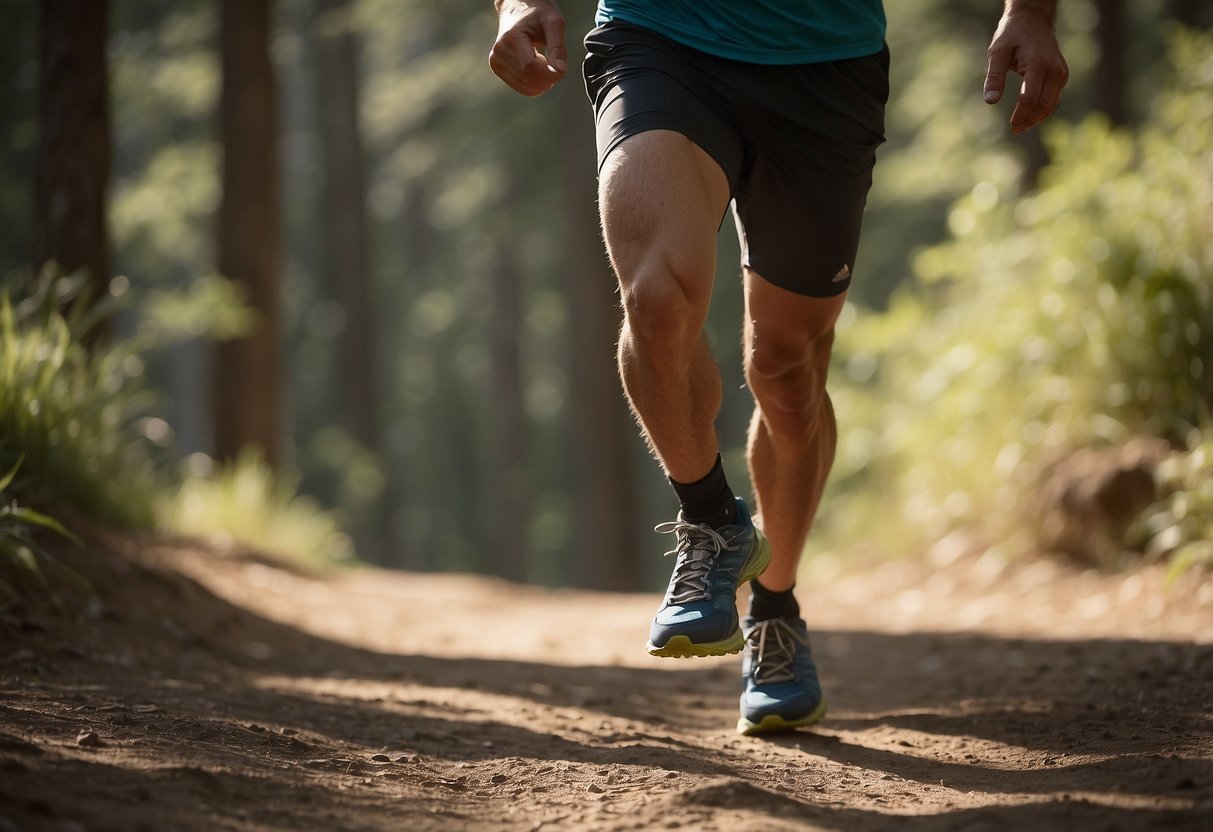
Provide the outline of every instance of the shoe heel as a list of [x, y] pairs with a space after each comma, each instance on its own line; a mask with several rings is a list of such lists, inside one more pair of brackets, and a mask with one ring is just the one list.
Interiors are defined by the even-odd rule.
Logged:
[[739, 585], [755, 579], [762, 574], [769, 565], [771, 560], [771, 554], [769, 544], [765, 537], [759, 530], [755, 528], [755, 544], [752, 552], [745, 562], [739, 578]]

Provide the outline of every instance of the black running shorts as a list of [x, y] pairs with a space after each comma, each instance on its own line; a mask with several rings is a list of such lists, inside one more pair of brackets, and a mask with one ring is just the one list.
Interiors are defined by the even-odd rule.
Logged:
[[878, 146], [884, 141], [884, 108], [888, 95], [888, 50], [862, 58], [801, 65], [758, 65], [712, 56], [628, 23], [610, 22], [591, 31], [585, 39], [584, 83], [595, 110], [599, 170], [613, 149], [628, 137], [657, 128], [684, 133], [719, 163], [728, 179], [745, 265], [772, 283], [799, 294], [817, 297], [837, 296], [848, 288], [854, 269], [862, 216]]

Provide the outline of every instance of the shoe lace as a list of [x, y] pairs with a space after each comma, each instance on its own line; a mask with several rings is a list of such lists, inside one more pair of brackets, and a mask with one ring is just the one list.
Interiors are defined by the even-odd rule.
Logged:
[[794, 660], [798, 644], [808, 647], [808, 641], [787, 621], [776, 618], [759, 622], [747, 633], [747, 648], [751, 654], [751, 669], [756, 683], [762, 685], [794, 680]]
[[700, 601], [710, 601], [712, 597], [711, 572], [717, 558], [728, 546], [728, 541], [717, 531], [707, 526], [691, 523], [681, 519], [659, 524], [653, 529], [658, 533], [676, 535], [676, 546], [663, 554], [667, 556], [675, 554], [678, 558], [673, 572], [668, 598], [669, 602], [678, 605]]

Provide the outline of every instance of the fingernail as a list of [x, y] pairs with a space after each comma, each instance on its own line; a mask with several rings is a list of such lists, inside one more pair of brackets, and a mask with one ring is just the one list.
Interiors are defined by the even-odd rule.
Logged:
[[986, 103], [996, 103], [999, 97], [998, 92], [991, 90], [984, 92], [984, 99]]

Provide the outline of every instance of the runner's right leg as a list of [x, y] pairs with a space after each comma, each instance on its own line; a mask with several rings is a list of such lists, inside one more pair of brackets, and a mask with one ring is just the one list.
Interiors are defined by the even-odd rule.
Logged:
[[601, 216], [608, 252], [620, 285], [625, 318], [618, 345], [619, 371], [629, 403], [655, 456], [672, 479], [689, 484], [702, 478], [712, 469], [718, 450], [715, 422], [721, 399], [720, 375], [703, 334], [715, 275], [717, 230], [729, 198], [727, 179], [715, 161], [683, 134], [667, 130], [653, 130], [628, 137], [609, 154], [601, 169], [599, 195]]
[[[721, 400], [721, 377], [703, 335], [715, 274], [717, 229], [729, 198], [728, 180], [714, 159], [680, 132], [654, 129], [633, 135], [617, 146], [604, 162], [600, 179], [600, 206], [607, 247], [620, 284], [625, 316], [618, 347], [620, 376], [629, 402], [651, 448], [672, 481], [694, 483], [712, 471], [719, 454], [715, 423]], [[770, 561], [769, 548], [752, 523], [743, 501], [738, 500], [736, 522], [716, 529], [690, 521], [684, 516], [657, 529], [676, 535], [674, 570], [664, 599], [651, 628], [648, 652], [662, 656], [720, 655], [738, 651], [744, 644], [734, 600], [738, 584], [757, 576]]]

